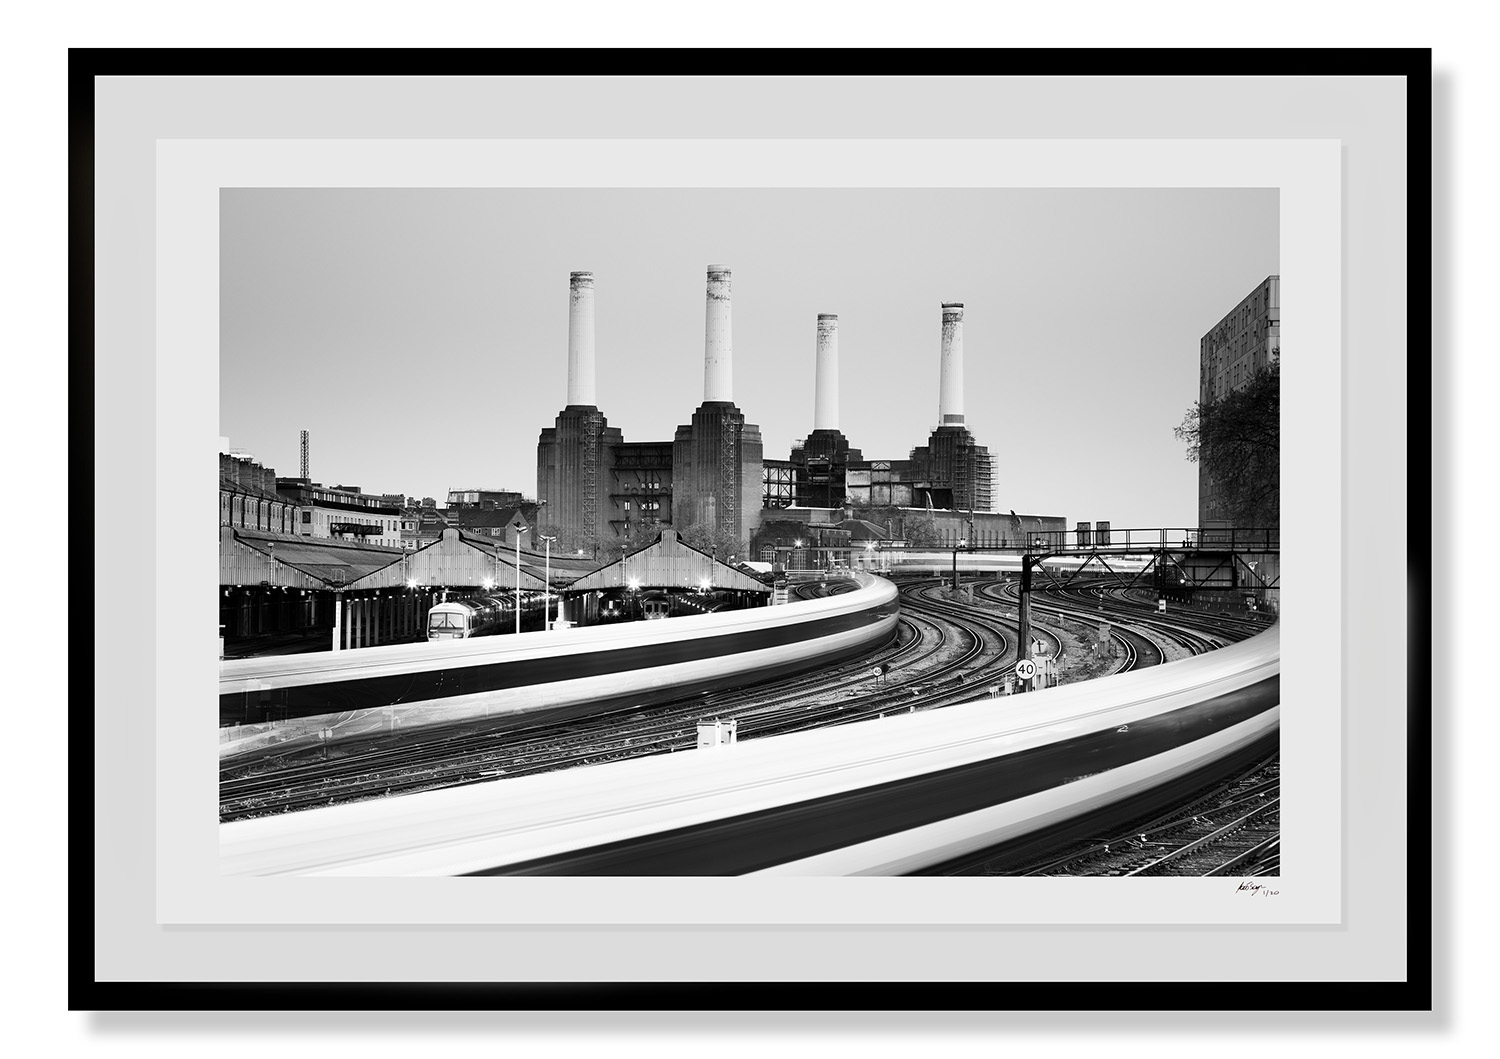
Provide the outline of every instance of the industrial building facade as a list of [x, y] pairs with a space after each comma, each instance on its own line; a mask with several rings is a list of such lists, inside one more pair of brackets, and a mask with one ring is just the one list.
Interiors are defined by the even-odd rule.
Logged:
[[570, 273], [567, 403], [550, 426], [540, 431], [537, 453], [537, 496], [543, 507], [539, 532], [558, 537], [562, 550], [608, 559], [666, 526], [722, 549], [743, 548], [772, 512], [797, 509], [839, 514], [850, 508], [911, 508], [979, 515], [995, 512], [995, 458], [967, 429], [963, 407], [963, 304], [955, 302], [941, 304], [939, 407], [937, 421], [925, 444], [911, 449], [904, 460], [870, 460], [840, 431], [838, 396], [838, 315], [819, 313], [816, 323], [813, 431], [793, 444], [787, 459], [766, 459], [761, 431], [733, 401], [731, 271], [727, 266], [709, 265], [705, 293], [704, 397], [688, 423], [679, 426], [670, 441], [626, 442], [618, 428], [612, 428], [596, 400], [594, 381], [594, 274]]
[[[1205, 407], [1228, 394], [1244, 389], [1258, 373], [1279, 359], [1279, 275], [1267, 277], [1229, 313], [1202, 337], [1200, 344], [1200, 381], [1199, 406]], [[1200, 461], [1199, 468], [1199, 525], [1207, 527], [1225, 525], [1224, 501], [1212, 477]]]
[[911, 449], [906, 460], [865, 459], [861, 450], [853, 447], [838, 427], [838, 368], [837, 315], [821, 314], [818, 318], [814, 429], [807, 438], [794, 443], [788, 461], [766, 461], [762, 477], [762, 504], [765, 509], [924, 508], [982, 513], [994, 511], [994, 460], [986, 446], [979, 445], [966, 426], [963, 408], [963, 304], [942, 304], [938, 425], [930, 432], [927, 445]]
[[762, 445], [760, 431], [732, 401], [731, 270], [714, 264], [708, 268], [706, 290], [704, 399], [688, 424], [678, 427], [671, 441], [626, 442], [618, 428], [611, 428], [596, 402], [594, 382], [594, 277], [589, 271], [570, 274], [568, 400], [551, 427], [542, 429], [538, 444], [538, 500], [545, 503], [542, 532], [558, 536], [566, 549], [608, 558], [643, 531], [667, 525], [684, 532], [699, 526], [726, 540], [747, 541], [758, 521], [762, 483]]

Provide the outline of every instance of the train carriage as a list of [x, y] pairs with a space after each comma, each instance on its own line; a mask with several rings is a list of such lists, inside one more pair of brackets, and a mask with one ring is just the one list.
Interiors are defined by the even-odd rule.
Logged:
[[672, 616], [674, 611], [672, 597], [666, 592], [653, 592], [645, 595], [641, 604], [643, 616], [646, 620], [659, 620]]
[[[503, 632], [515, 627], [516, 599], [509, 595], [475, 597], [438, 603], [428, 611], [427, 635], [428, 641], [463, 639]], [[521, 614], [523, 627], [535, 626], [543, 617], [548, 603], [547, 594], [539, 592], [528, 592], [521, 595]]]

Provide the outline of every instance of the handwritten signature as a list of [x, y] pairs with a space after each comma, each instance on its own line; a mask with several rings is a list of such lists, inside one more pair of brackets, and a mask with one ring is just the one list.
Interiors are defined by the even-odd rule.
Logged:
[[1236, 892], [1242, 892], [1254, 897], [1273, 897], [1279, 895], [1280, 891], [1269, 887], [1265, 884], [1254, 883], [1247, 880], [1239, 883]]

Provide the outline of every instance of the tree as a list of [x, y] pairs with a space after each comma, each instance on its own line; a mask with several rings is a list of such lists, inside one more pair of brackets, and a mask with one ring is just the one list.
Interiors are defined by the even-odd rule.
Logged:
[[851, 506], [851, 517], [868, 522], [880, 527], [888, 527], [893, 539], [904, 540], [914, 546], [925, 546], [938, 543], [942, 537], [932, 516], [925, 513], [914, 513], [914, 509], [872, 505], [872, 506]]
[[528, 538], [528, 550], [540, 550], [542, 546], [541, 536], [551, 536], [557, 538], [552, 547], [553, 554], [574, 556], [581, 552], [584, 556], [592, 558], [594, 554], [595, 542], [591, 535], [579, 532], [566, 532], [552, 524], [537, 526], [533, 535]]
[[622, 539], [615, 543], [624, 545], [627, 552], [657, 542], [663, 528], [660, 520], [653, 518], [639, 518], [626, 523]]
[[896, 525], [908, 513], [902, 509], [889, 505], [861, 505], [852, 504], [848, 505], [850, 518], [871, 522], [875, 526], [885, 527], [889, 521], [893, 532]]
[[732, 556], [737, 561], [748, 559], [748, 550], [744, 541], [731, 533], [708, 523], [698, 523], [679, 531], [680, 539], [689, 546], [712, 555], [720, 561], [728, 562]]
[[1173, 434], [1188, 445], [1187, 461], [1201, 464], [1214, 481], [1222, 501], [1223, 518], [1239, 527], [1279, 527], [1279, 426], [1279, 360], [1273, 360], [1243, 388], [1190, 408]]
[[937, 530], [935, 520], [930, 516], [924, 515], [910, 516], [904, 520], [903, 534], [905, 538], [911, 545], [922, 546], [934, 544], [939, 541], [940, 536]]

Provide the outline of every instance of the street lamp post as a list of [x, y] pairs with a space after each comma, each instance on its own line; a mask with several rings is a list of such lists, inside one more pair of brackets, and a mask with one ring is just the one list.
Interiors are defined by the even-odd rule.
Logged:
[[518, 522], [513, 527], [515, 535], [515, 631], [518, 635], [521, 630], [521, 621], [520, 544], [521, 534], [525, 531], [525, 527]]
[[[557, 540], [556, 536], [541, 535], [540, 539], [546, 544], [545, 578], [544, 611], [544, 629], [550, 631], [552, 627], [552, 622], [548, 597], [550, 596], [550, 545]], [[562, 600], [560, 596], [558, 620], [561, 621]]]

